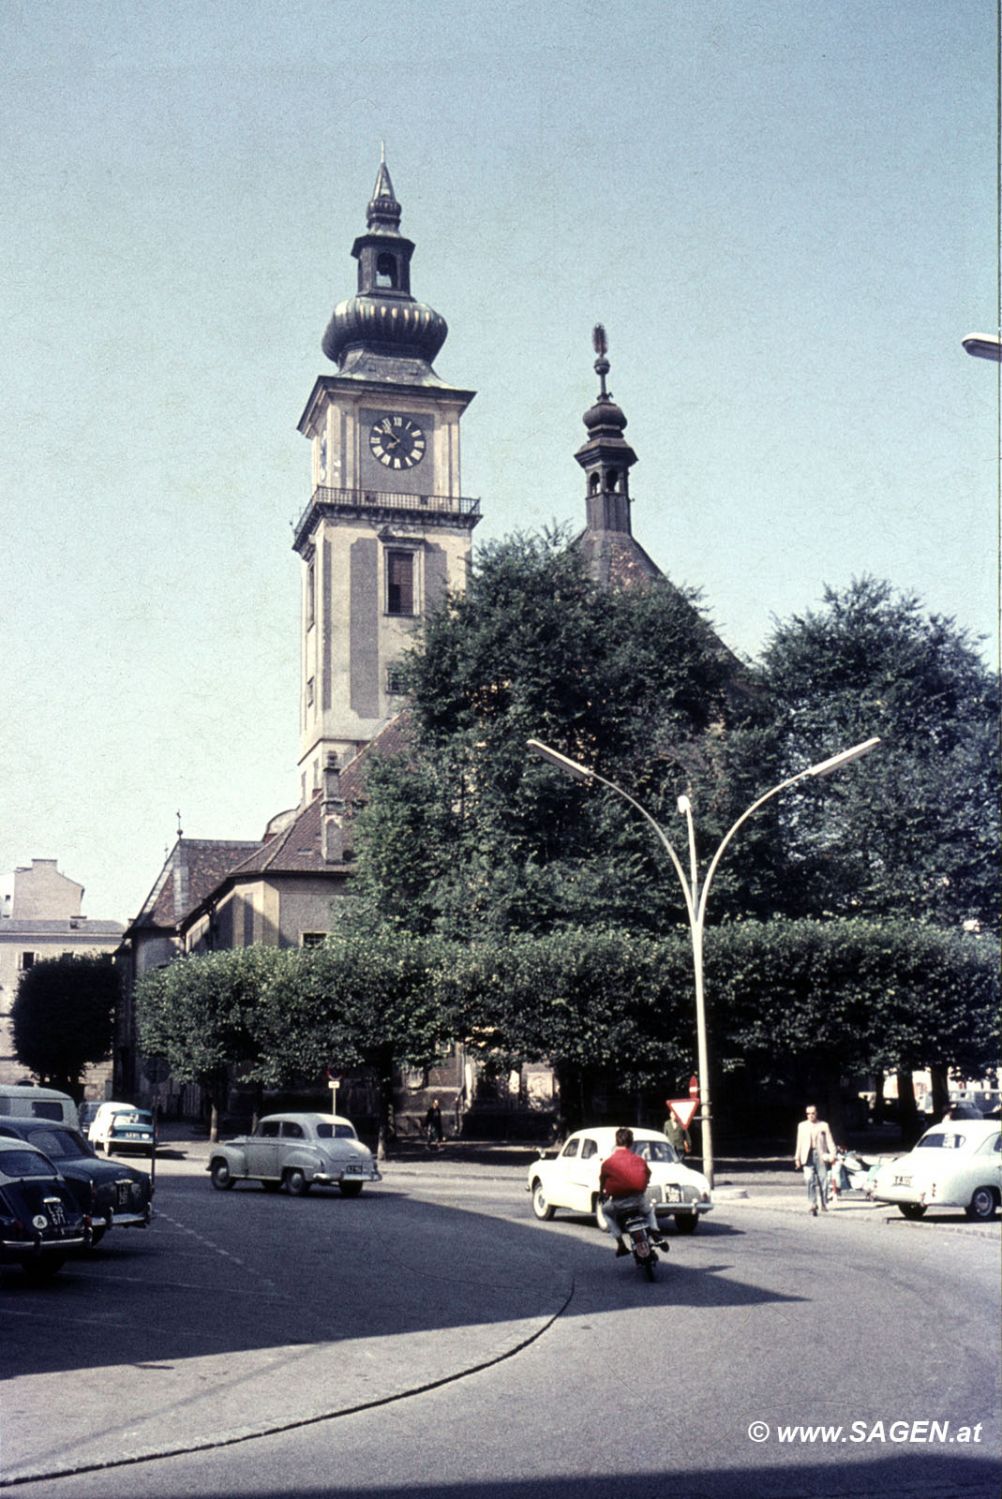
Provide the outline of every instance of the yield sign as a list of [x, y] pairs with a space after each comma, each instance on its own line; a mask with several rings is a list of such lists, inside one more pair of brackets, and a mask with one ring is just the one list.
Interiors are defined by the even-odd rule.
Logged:
[[678, 1118], [683, 1129], [688, 1129], [698, 1106], [698, 1099], [687, 1098], [682, 1100], [668, 1100], [669, 1106]]

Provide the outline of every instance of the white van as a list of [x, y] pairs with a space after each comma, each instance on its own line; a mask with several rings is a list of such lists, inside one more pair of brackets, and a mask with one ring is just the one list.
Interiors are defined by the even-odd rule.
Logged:
[[64, 1122], [77, 1129], [79, 1125], [76, 1105], [68, 1095], [59, 1091], [43, 1087], [19, 1084], [15, 1085], [0, 1084], [0, 1117], [7, 1115], [16, 1117], [46, 1119]]

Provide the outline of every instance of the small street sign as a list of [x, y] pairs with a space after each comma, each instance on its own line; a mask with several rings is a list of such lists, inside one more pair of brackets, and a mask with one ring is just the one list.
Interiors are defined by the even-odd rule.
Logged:
[[689, 1088], [689, 1096], [694, 1099], [699, 1100], [699, 1081], [698, 1076], [694, 1074], [690, 1077]]

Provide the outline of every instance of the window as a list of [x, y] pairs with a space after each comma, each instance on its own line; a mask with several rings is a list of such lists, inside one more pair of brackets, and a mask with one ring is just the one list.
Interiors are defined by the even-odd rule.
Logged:
[[313, 628], [315, 621], [315, 562], [311, 561], [308, 566], [306, 589], [307, 593], [306, 602], [306, 621], [307, 629]]
[[398, 664], [392, 664], [387, 667], [386, 678], [386, 690], [388, 695], [402, 695], [406, 691], [403, 668]]
[[306, 702], [308, 707], [312, 707], [315, 700], [315, 679], [311, 677], [307, 680], [306, 687]]
[[323, 946], [327, 936], [326, 932], [312, 932], [303, 932], [300, 945], [304, 948], [318, 948]]
[[414, 554], [408, 551], [388, 550], [386, 554], [387, 611], [390, 615], [409, 616], [414, 614]]
[[283, 1138], [293, 1138], [300, 1139], [305, 1138], [304, 1131], [301, 1125], [294, 1122], [287, 1121], [282, 1123], [281, 1132]]
[[19, 955], [18, 966], [21, 971], [25, 971], [34, 966], [38, 955], [30, 951], [24, 951]]
[[581, 1160], [589, 1159], [597, 1154], [597, 1143], [594, 1139], [588, 1138], [583, 1143], [581, 1154]]
[[280, 1131], [280, 1122], [276, 1120], [266, 1120], [261, 1123], [258, 1132], [259, 1136], [265, 1138], [278, 1138]]
[[575, 1138], [568, 1142], [561, 1154], [565, 1158], [577, 1157], [580, 1145], [580, 1140]]
[[395, 256], [385, 252], [378, 255], [376, 265], [376, 284], [378, 288], [397, 289], [397, 261]]

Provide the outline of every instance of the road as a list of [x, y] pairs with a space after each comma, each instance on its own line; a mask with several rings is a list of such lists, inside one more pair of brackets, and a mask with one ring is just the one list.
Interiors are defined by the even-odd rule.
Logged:
[[677, 1237], [653, 1287], [584, 1219], [561, 1215], [547, 1225], [532, 1220], [520, 1169], [389, 1167], [384, 1181], [353, 1202], [320, 1191], [298, 1201], [243, 1185], [227, 1195], [212, 1191], [198, 1161], [179, 1157], [161, 1167], [155, 1225], [147, 1232], [114, 1231], [94, 1255], [39, 1292], [6, 1273], [0, 1291], [5, 1367], [0, 1485], [27, 1499], [231, 1499], [398, 1499], [767, 1499], [877, 1494], [996, 1499], [1002, 1485], [999, 1457], [999, 1229], [949, 1217], [911, 1225], [889, 1210], [863, 1205], [813, 1220], [795, 1195], [726, 1196], [694, 1237]]

